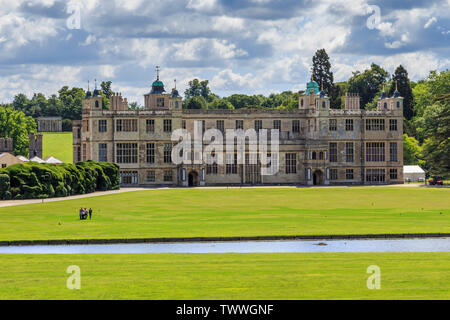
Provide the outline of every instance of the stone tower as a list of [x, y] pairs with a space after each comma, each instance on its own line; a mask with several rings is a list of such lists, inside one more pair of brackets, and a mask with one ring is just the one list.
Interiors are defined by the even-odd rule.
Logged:
[[43, 155], [42, 150], [42, 144], [43, 138], [42, 134], [37, 134], [31, 133], [29, 136], [29, 157], [30, 159], [37, 156], [37, 157], [42, 158]]

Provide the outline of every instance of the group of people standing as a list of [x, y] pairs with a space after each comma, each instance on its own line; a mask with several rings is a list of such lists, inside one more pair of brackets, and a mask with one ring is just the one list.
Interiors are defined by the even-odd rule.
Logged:
[[93, 210], [91, 208], [88, 210], [85, 208], [80, 208], [79, 214], [80, 218], [80, 220], [86, 220], [89, 215], [89, 219], [91, 219]]

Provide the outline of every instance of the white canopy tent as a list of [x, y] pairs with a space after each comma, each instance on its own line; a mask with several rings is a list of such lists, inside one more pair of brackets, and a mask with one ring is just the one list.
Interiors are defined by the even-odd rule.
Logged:
[[425, 171], [417, 165], [406, 165], [403, 170], [404, 174], [404, 181], [407, 182], [424, 182], [425, 180]]
[[61, 164], [64, 163], [60, 160], [52, 156], [49, 156], [44, 159], [44, 160], [46, 163], [53, 164]]

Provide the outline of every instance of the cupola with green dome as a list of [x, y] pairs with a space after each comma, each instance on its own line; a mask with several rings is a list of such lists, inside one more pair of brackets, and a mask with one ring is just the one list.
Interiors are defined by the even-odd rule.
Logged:
[[305, 94], [319, 94], [320, 92], [319, 88], [319, 84], [315, 81], [314, 82], [313, 77], [311, 77], [311, 81], [307, 83], [307, 88], [306, 86]]
[[165, 92], [164, 85], [162, 81], [160, 81], [159, 76], [159, 70], [160, 70], [159, 66], [156, 67], [157, 75], [157, 79], [153, 82], [152, 86], [152, 90], [151, 90], [150, 94], [161, 94]]

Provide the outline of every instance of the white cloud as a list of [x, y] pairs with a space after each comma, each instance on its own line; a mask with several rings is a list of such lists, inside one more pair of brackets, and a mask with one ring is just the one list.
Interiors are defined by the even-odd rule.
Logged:
[[188, 5], [187, 3], [187, 8], [205, 12], [213, 11], [215, 9], [217, 5], [217, 1], [215, 0], [189, 0]]
[[431, 17], [433, 18], [430, 18], [424, 26], [424, 29], [426, 29], [430, 27], [433, 23], [437, 22], [437, 19], [435, 17]]
[[211, 89], [221, 89], [226, 91], [233, 90], [240, 90], [248, 88], [256, 88], [259, 84], [259, 80], [257, 79], [250, 73], [243, 75], [234, 72], [230, 69], [226, 69], [221, 71], [212, 78], [211, 85]]
[[115, 67], [111, 65], [104, 65], [100, 66], [100, 73], [102, 77], [110, 79], [115, 77]]
[[227, 40], [209, 39], [191, 39], [193, 40], [188, 40], [182, 43], [177, 43], [173, 44], [175, 51], [174, 55], [176, 59], [181, 60], [199, 61], [201, 60], [214, 58], [217, 59], [230, 59], [245, 56], [248, 54], [244, 50], [237, 48], [235, 44], [230, 44]]
[[87, 36], [86, 40], [82, 43], [79, 45], [86, 46], [90, 45], [96, 41], [96, 36], [91, 34]]
[[14, 13], [10, 13], [0, 18], [0, 37], [6, 39], [4, 48], [9, 50], [26, 45], [33, 41], [42, 42], [49, 37], [57, 35], [57, 30], [56, 23], [54, 20], [47, 18], [35, 19], [31, 20]]

